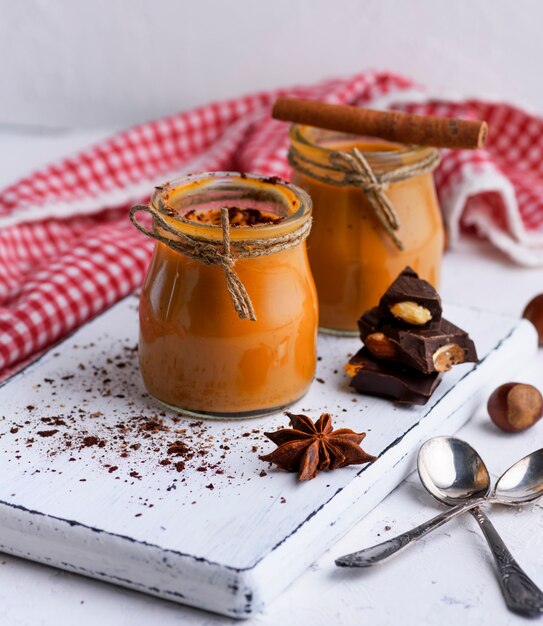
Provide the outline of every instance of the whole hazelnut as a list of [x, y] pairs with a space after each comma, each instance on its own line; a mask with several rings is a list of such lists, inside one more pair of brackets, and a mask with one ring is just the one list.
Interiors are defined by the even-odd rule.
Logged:
[[501, 429], [508, 432], [516, 432], [524, 430], [535, 424], [543, 416], [543, 398], [538, 389], [531, 385], [511, 382], [500, 386], [490, 395], [487, 405], [488, 413], [493, 422]]
[[539, 294], [530, 301], [524, 310], [523, 317], [529, 320], [535, 327], [538, 333], [539, 341], [539, 346], [543, 346], [543, 294]]

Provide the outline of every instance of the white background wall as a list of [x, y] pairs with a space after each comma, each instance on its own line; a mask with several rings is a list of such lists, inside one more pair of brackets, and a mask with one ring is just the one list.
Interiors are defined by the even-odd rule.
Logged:
[[543, 113], [543, 1], [537, 0], [0, 0], [0, 124], [59, 127], [82, 126], [92, 127], [121, 126], [236, 94], [276, 86], [308, 82], [334, 75], [348, 75], [368, 68], [389, 69], [411, 76], [437, 90], [511, 100]]

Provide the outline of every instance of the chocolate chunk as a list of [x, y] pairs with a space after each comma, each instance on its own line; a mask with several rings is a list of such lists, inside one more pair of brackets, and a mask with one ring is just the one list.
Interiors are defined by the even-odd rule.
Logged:
[[444, 318], [437, 322], [433, 322], [426, 326], [419, 328], [392, 325], [388, 318], [383, 318], [380, 313], [380, 309], [376, 307], [363, 315], [358, 321], [361, 338], [374, 357], [381, 358], [389, 358], [409, 366], [425, 374], [447, 371], [455, 364], [466, 362], [478, 362], [475, 345], [467, 333]]
[[453, 365], [466, 362], [478, 362], [477, 353], [473, 342], [467, 333], [447, 320], [442, 318], [436, 326], [433, 325], [426, 329], [394, 329], [394, 335], [391, 339], [399, 345], [405, 358], [404, 362], [424, 373], [449, 371]]
[[381, 298], [378, 309], [381, 315], [395, 321], [399, 321], [409, 325], [421, 326], [441, 319], [442, 309], [440, 296], [431, 284], [420, 278], [410, 267], [406, 267], [390, 286]]
[[423, 374], [401, 364], [385, 361], [380, 361], [374, 358], [366, 348], [362, 348], [357, 354], [353, 356], [345, 367], [345, 371], [351, 378], [350, 386], [364, 394], [390, 398], [399, 402], [420, 405], [425, 405], [441, 381], [439, 373]]
[[390, 320], [388, 316], [382, 316], [380, 313], [379, 307], [374, 307], [363, 314], [358, 320], [358, 324], [361, 340], [364, 341], [368, 335], [377, 332], [384, 332], [384, 330], [390, 328]]

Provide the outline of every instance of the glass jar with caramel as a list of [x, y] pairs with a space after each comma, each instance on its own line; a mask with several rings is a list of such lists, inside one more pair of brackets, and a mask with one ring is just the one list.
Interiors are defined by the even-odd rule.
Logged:
[[[421, 277], [438, 287], [444, 239], [443, 223], [434, 185], [432, 171], [440, 161], [438, 151], [434, 148], [404, 146], [377, 139], [363, 138], [301, 125], [293, 125], [290, 130], [291, 148], [288, 157], [293, 168], [292, 181], [310, 194], [313, 204], [314, 223], [308, 244], [310, 262], [317, 289], [321, 330], [339, 334], [357, 334], [357, 320], [363, 312], [377, 305], [382, 294], [398, 274], [407, 266], [411, 266]], [[384, 194], [385, 207], [376, 206], [375, 193]]]
[[[140, 297], [140, 368], [146, 388], [153, 397], [174, 410], [198, 416], [225, 417], [246, 417], [266, 414], [283, 408], [302, 397], [313, 379], [316, 362], [317, 304], [316, 293], [308, 262], [305, 239], [311, 226], [311, 200], [303, 190], [277, 179], [233, 173], [211, 173], [184, 177], [156, 189], [148, 206], [134, 206], [130, 215], [135, 226], [158, 241]], [[151, 213], [152, 223], [149, 227], [137, 214], [141, 210]]]

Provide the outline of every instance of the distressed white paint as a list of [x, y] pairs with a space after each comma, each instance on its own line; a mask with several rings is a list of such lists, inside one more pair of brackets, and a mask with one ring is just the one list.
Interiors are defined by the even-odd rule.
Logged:
[[[3, 551], [227, 615], [244, 618], [260, 610], [333, 543], [382, 500], [412, 469], [417, 448], [431, 435], [454, 433], [472, 414], [490, 387], [511, 377], [518, 368], [518, 357], [535, 352], [534, 329], [529, 323], [475, 309], [445, 306], [447, 317], [470, 332], [478, 348], [481, 363], [460, 365], [447, 374], [426, 407], [397, 407], [387, 401], [354, 395], [342, 370], [347, 354], [357, 351], [359, 339], [320, 336], [317, 378], [307, 395], [291, 409], [316, 417], [325, 410], [336, 416], [335, 426], [367, 431], [364, 448], [380, 457], [374, 464], [321, 474], [311, 482], [299, 486], [292, 474], [275, 470], [260, 478], [264, 465], [251, 449], [254, 444], [270, 449], [262, 435], [259, 440], [239, 436], [257, 427], [273, 430], [286, 423], [283, 414], [240, 422], [209, 422], [215, 443], [207, 462], [220, 457], [219, 442], [228, 437], [230, 449], [223, 463], [224, 475], [204, 474], [188, 466], [182, 474], [188, 481], [171, 491], [172, 472], [135, 451], [129, 458], [111, 457], [118, 471], [110, 475], [88, 450], [77, 463], [69, 463], [70, 452], [47, 458], [39, 444], [25, 450], [17, 461], [17, 449], [21, 446], [8, 432], [13, 423], [76, 412], [79, 407], [102, 414], [99, 418], [79, 417], [80, 428], [99, 433], [99, 421], [114, 423], [124, 416], [156, 414], [157, 405], [141, 396], [144, 390], [134, 368], [118, 368], [106, 361], [137, 342], [136, 298], [130, 297], [95, 319], [0, 389], [1, 423], [0, 452], [4, 461], [0, 489], [0, 547]], [[92, 366], [106, 369], [114, 395], [89, 397], [88, 388], [99, 385]], [[123, 480], [135, 467], [143, 476], [127, 485]], [[58, 380], [68, 373], [73, 378], [52, 389], [47, 379]], [[138, 383], [128, 396], [115, 397], [115, 389], [124, 394], [133, 377]], [[155, 508], [142, 508], [141, 499], [150, 498]], [[37, 408], [29, 414], [28, 403]], [[205, 489], [210, 480], [215, 489]]]
[[439, 0], [362, 0], [231, 0], [26, 0], [22, 2], [0, 0], [0, 123], [57, 126], [126, 125], [220, 99], [267, 88], [312, 82], [328, 76], [345, 76], [367, 69], [387, 69], [408, 75], [437, 92], [468, 94], [511, 100], [543, 111], [543, 84], [537, 72], [543, 49], [540, 27], [543, 20], [543, 4], [537, 0]]

